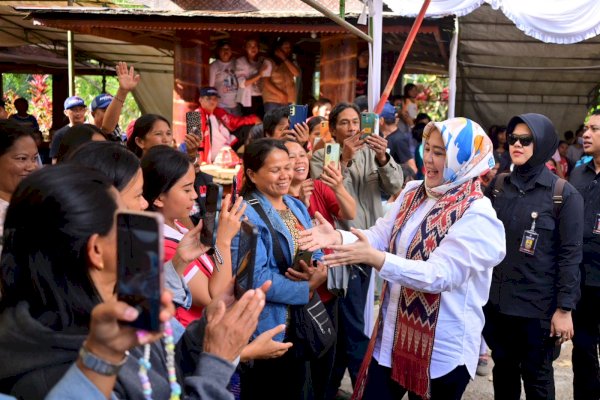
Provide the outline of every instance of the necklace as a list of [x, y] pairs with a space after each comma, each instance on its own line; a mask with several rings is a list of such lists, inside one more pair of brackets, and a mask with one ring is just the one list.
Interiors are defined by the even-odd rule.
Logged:
[[[166, 351], [166, 357], [169, 383], [171, 389], [170, 400], [180, 400], [181, 388], [177, 380], [175, 365], [175, 358], [174, 354], [175, 346], [173, 336], [173, 331], [170, 323], [168, 320], [165, 324], [164, 342]], [[150, 362], [150, 355], [151, 349], [150, 344], [144, 344], [144, 356], [138, 360], [139, 367], [138, 376], [142, 385], [144, 397], [147, 400], [152, 400], [152, 387], [148, 376], [148, 372], [152, 366]], [[145, 332], [139, 331], [137, 335], [145, 335]]]

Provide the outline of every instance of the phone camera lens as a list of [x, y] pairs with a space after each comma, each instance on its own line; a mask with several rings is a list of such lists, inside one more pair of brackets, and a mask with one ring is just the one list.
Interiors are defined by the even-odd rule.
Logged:
[[327, 154], [330, 154], [331, 152], [331, 147], [329, 146], [327, 146]]

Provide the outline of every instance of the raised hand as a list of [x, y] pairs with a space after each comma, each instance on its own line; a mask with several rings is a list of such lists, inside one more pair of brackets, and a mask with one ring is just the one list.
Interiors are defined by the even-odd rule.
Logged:
[[335, 167], [334, 163], [330, 163], [330, 165], [324, 165], [323, 172], [320, 177], [321, 181], [331, 188], [334, 192], [338, 192], [340, 190], [344, 188], [343, 183], [343, 176], [340, 170]]
[[384, 165], [387, 161], [387, 140], [379, 135], [368, 135], [365, 140], [367, 146], [375, 152], [375, 156], [377, 160], [380, 165]]
[[296, 141], [303, 146], [307, 143], [309, 139], [310, 131], [308, 126], [305, 122], [295, 124], [294, 129], [287, 130], [284, 132], [287, 137], [291, 139]]
[[140, 75], [135, 73], [133, 65], [128, 69], [127, 62], [117, 62], [116, 68], [117, 78], [119, 82], [119, 88], [129, 92], [134, 90], [137, 86], [140, 81]]
[[235, 202], [231, 208], [231, 195], [227, 194], [223, 200], [221, 210], [219, 217], [217, 233], [217, 242], [226, 244], [230, 244], [232, 239], [236, 236], [240, 229], [243, 216], [247, 206], [247, 204], [243, 202], [243, 197], [238, 196]]
[[332, 245], [341, 243], [341, 236], [329, 222], [317, 211], [315, 214], [315, 226], [307, 230], [301, 231], [298, 241], [301, 250], [314, 251], [319, 249], [328, 247]]
[[312, 179], [307, 179], [301, 183], [300, 190], [300, 198], [301, 200], [307, 208], [310, 206], [310, 198], [312, 195], [314, 188], [314, 183]]
[[361, 150], [364, 146], [365, 141], [360, 138], [360, 132], [354, 135], [349, 137], [345, 139], [340, 160], [343, 165], [347, 165], [349, 161], [353, 159], [356, 153]]

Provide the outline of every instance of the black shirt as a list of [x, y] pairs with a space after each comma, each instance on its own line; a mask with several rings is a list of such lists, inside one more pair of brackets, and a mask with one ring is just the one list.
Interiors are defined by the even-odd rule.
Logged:
[[71, 126], [67, 124], [61, 128], [55, 131], [50, 146], [49, 156], [52, 160], [52, 158], [56, 158], [59, 150], [62, 139]]
[[[554, 186], [558, 178], [548, 170], [544, 168], [530, 188], [521, 188], [511, 181], [511, 176], [506, 176], [502, 191], [494, 197], [492, 193], [495, 181], [489, 186], [486, 194], [490, 197], [498, 217], [503, 223], [505, 228], [507, 252], [504, 260], [494, 269], [489, 302], [501, 313], [514, 316], [542, 319], [550, 319], [558, 307], [562, 307], [574, 309], [579, 297], [580, 272], [579, 267], [582, 255], [583, 217], [583, 199], [571, 184], [566, 183], [562, 194], [563, 200], [559, 215], [555, 219], [553, 199]], [[539, 236], [534, 255], [529, 255], [519, 251], [524, 231], [531, 229], [533, 211], [538, 213], [535, 230]]]
[[398, 128], [397, 130], [393, 132], [387, 136], [387, 146], [390, 151], [390, 154], [397, 164], [403, 164], [414, 158], [414, 155], [410, 151], [410, 137], [406, 134], [402, 133]]
[[570, 177], [571, 184], [579, 191], [583, 198], [584, 202], [583, 254], [583, 258], [581, 266], [582, 280], [583, 285], [600, 287], [600, 234], [594, 234], [593, 231], [598, 221], [600, 213], [600, 174], [595, 173], [594, 160], [580, 166], [572, 171]]

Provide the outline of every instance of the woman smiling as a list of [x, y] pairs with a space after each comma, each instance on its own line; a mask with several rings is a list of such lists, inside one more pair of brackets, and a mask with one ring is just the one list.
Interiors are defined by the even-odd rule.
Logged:
[[302, 246], [311, 249], [329, 246], [335, 253], [324, 257], [329, 266], [364, 263], [378, 270], [385, 283], [382, 293], [380, 314], [355, 387], [354, 399], [384, 399], [401, 398], [408, 391], [410, 398], [460, 399], [470, 378], [475, 375], [482, 329], [484, 322], [482, 307], [487, 300], [493, 267], [501, 261], [505, 254], [504, 231], [487, 198], [483, 197], [479, 176], [493, 166], [492, 144], [479, 125], [465, 118], [455, 118], [444, 122], [428, 124], [424, 131], [424, 163], [426, 170], [425, 181], [411, 181], [399, 196], [389, 212], [368, 230], [337, 231], [321, 217], [318, 226], [303, 233]]

